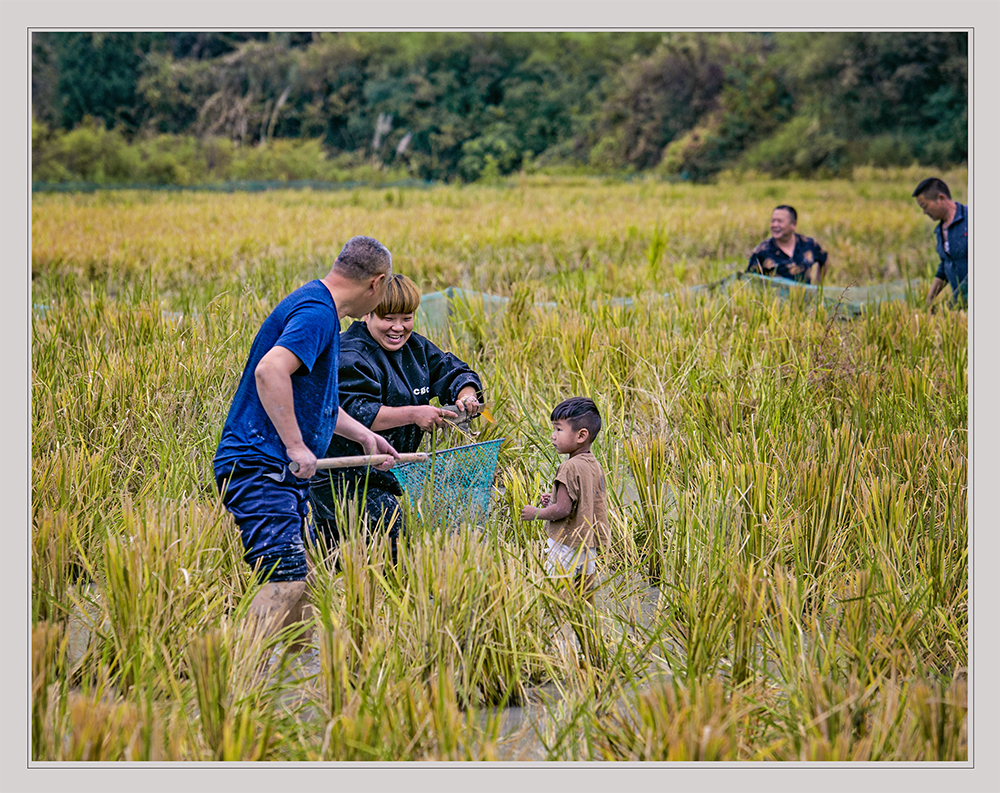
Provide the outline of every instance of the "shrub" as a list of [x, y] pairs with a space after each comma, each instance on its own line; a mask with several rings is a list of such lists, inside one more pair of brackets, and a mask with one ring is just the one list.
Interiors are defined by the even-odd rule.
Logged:
[[799, 115], [781, 127], [774, 135], [751, 148], [740, 160], [741, 165], [763, 171], [777, 177], [793, 175], [806, 176], [810, 175], [829, 176], [839, 175], [848, 164], [847, 142], [829, 130], [818, 116]]
[[324, 179], [330, 170], [321, 142], [317, 140], [289, 140], [272, 140], [263, 145], [238, 149], [236, 157], [228, 172], [231, 178], [287, 181], [315, 179]]
[[463, 155], [459, 163], [459, 170], [463, 179], [468, 182], [476, 181], [483, 177], [486, 181], [495, 181], [499, 176], [509, 174], [521, 163], [521, 153], [519, 145], [513, 140], [513, 131], [508, 124], [498, 124], [486, 130], [485, 134], [466, 142], [462, 146]]
[[866, 142], [864, 160], [865, 164], [877, 167], [906, 166], [914, 162], [914, 155], [912, 147], [909, 141], [901, 135], [886, 134], [873, 137]]
[[[39, 158], [50, 162], [51, 168], [45, 170], [44, 175], [67, 174], [72, 179], [104, 183], [126, 179], [137, 170], [139, 159], [138, 152], [129, 146], [120, 132], [116, 130], [106, 130], [100, 122], [88, 117], [79, 127], [63, 135], [56, 135], [44, 143], [42, 138], [37, 142], [46, 148], [38, 153]], [[32, 175], [35, 180], [43, 177]]]

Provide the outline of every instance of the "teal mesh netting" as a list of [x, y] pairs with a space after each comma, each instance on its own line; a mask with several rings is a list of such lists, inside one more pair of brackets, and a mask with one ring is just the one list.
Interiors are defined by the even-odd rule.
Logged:
[[484, 525], [489, 506], [499, 450], [504, 438], [437, 451], [425, 462], [399, 464], [391, 470], [403, 489], [410, 506], [425, 524], [452, 528], [461, 525]]
[[[672, 293], [654, 295], [664, 301], [676, 301], [701, 293], [729, 293], [741, 289], [758, 289], [786, 300], [795, 295], [801, 295], [805, 301], [821, 301], [831, 308], [836, 306], [842, 316], [851, 317], [876, 309], [881, 302], [906, 300], [913, 290], [912, 284], [906, 280], [860, 286], [855, 284], [846, 286], [830, 284], [820, 287], [783, 278], [762, 276], [754, 273], [739, 272], [713, 283], [691, 286]], [[503, 311], [510, 298], [450, 286], [444, 290], [423, 295], [417, 312], [420, 326], [425, 329], [443, 329], [454, 319], [480, 312], [488, 318]], [[627, 297], [615, 297], [593, 301], [592, 307], [596, 310], [602, 306], [632, 308], [635, 300]], [[536, 308], [554, 310], [559, 306], [554, 302], [540, 302], [534, 304]]]
[[[757, 289], [785, 300], [799, 294], [807, 302], [818, 301], [836, 309], [843, 317], [855, 317], [878, 308], [882, 302], [906, 300], [912, 296], [914, 285], [905, 280], [877, 284], [844, 286], [831, 284], [819, 287], [778, 277], [767, 277], [752, 273], [739, 272], [713, 283], [691, 286], [672, 293], [649, 295], [645, 299], [657, 298], [666, 301], [677, 301], [703, 293], [711, 294], [730, 293], [743, 289]], [[422, 295], [417, 313], [420, 332], [445, 330], [452, 321], [480, 313], [487, 318], [502, 314], [511, 298], [450, 286], [443, 290]], [[610, 297], [592, 301], [591, 306], [596, 310], [606, 307], [633, 308], [635, 301], [629, 297]], [[54, 307], [35, 303], [33, 308], [36, 319], [45, 319]], [[535, 309], [556, 310], [560, 304], [550, 301], [533, 303]], [[183, 319], [181, 312], [163, 311], [164, 317], [174, 320]]]

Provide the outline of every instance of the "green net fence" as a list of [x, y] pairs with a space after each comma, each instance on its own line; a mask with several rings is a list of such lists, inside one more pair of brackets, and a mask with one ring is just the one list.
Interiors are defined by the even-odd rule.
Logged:
[[[806, 302], [817, 301], [836, 308], [844, 317], [854, 317], [875, 309], [883, 302], [912, 300], [915, 285], [905, 280], [866, 285], [851, 284], [846, 286], [829, 284], [819, 287], [778, 277], [767, 277], [752, 273], [739, 272], [713, 283], [691, 286], [672, 293], [647, 295], [642, 298], [647, 301], [656, 299], [678, 302], [700, 294], [721, 294], [743, 289], [754, 289], [788, 300], [799, 294]], [[480, 313], [488, 318], [503, 312], [511, 298], [450, 286], [443, 290], [423, 295], [417, 313], [420, 332], [446, 329], [450, 322]], [[611, 297], [592, 301], [592, 307], [597, 309], [603, 306], [631, 309], [636, 301], [630, 297]], [[53, 310], [51, 306], [35, 303], [32, 308], [36, 318], [43, 319]], [[551, 301], [534, 303], [535, 309], [556, 310], [561, 304]], [[181, 319], [180, 312], [164, 311], [165, 318]]]
[[352, 181], [334, 182], [315, 180], [233, 180], [207, 184], [187, 185], [148, 183], [135, 182], [114, 184], [83, 181], [57, 182], [32, 182], [32, 193], [83, 193], [129, 191], [135, 190], [167, 192], [260, 192], [282, 190], [340, 191], [361, 188], [383, 189], [388, 188], [419, 188], [426, 189], [434, 186], [434, 182], [417, 179], [403, 179], [380, 182], [366, 181]]
[[[783, 278], [741, 272], [712, 283], [693, 286], [671, 293], [650, 295], [643, 299], [660, 299], [666, 301], [679, 301], [700, 293], [715, 294], [731, 292], [742, 289], [754, 289], [771, 294], [780, 299], [789, 299], [799, 294], [806, 301], [817, 301], [836, 308], [846, 317], [858, 316], [886, 301], [908, 300], [914, 291], [913, 285], [905, 280], [863, 286], [852, 284], [846, 286], [829, 284], [819, 287]], [[453, 319], [481, 311], [487, 317], [503, 312], [510, 298], [449, 286], [444, 290], [423, 295], [417, 313], [422, 329], [444, 329]], [[594, 309], [603, 306], [632, 308], [636, 301], [628, 296], [593, 301]], [[560, 305], [555, 302], [537, 302], [534, 307], [544, 310], [554, 310]]]
[[450, 528], [462, 525], [483, 525], [488, 514], [499, 450], [504, 438], [434, 452], [426, 462], [406, 463], [395, 466], [391, 471], [404, 491], [404, 495], [410, 507], [425, 524]]

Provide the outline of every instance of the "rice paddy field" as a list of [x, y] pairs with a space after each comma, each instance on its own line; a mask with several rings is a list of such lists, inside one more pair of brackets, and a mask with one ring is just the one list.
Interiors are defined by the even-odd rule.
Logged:
[[[966, 312], [923, 306], [936, 265], [931, 226], [909, 195], [922, 172], [857, 170], [853, 180], [830, 182], [736, 180], [712, 186], [534, 177], [485, 186], [236, 193], [130, 191], [32, 196], [31, 472], [32, 759], [41, 760], [963, 761], [968, 759], [968, 333]], [[385, 541], [362, 542], [356, 520], [334, 566], [315, 548], [314, 618], [294, 636], [262, 641], [245, 630], [248, 604], [259, 586], [246, 566], [233, 522], [217, 500], [210, 462], [252, 338], [271, 307], [302, 282], [324, 275], [343, 242], [357, 233], [379, 237], [425, 293], [452, 285], [508, 297], [507, 310], [491, 315], [466, 305], [432, 339], [480, 372], [495, 424], [479, 419], [479, 440], [504, 438], [487, 525], [448, 533], [415, 522], [393, 568]], [[549, 440], [551, 407], [572, 394], [594, 397], [605, 420], [594, 451], [606, 470], [614, 544], [603, 555], [595, 607], [567, 595], [542, 573], [543, 525], [518, 521], [519, 509], [547, 490], [559, 460]], [[796, 206], [799, 232], [816, 238], [831, 254], [826, 290], [906, 279], [913, 293], [848, 320], [833, 305], [778, 297], [747, 282], [719, 293], [681, 291], [743, 269], [776, 204]], [[958, 200], [966, 201], [966, 172], [943, 174]], [[632, 297], [631, 309], [600, 302], [604, 297]]]

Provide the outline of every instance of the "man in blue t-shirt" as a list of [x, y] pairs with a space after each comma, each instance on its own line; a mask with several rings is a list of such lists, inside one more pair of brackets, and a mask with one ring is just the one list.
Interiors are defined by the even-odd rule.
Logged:
[[[238, 525], [245, 550], [244, 560], [266, 577], [266, 582], [249, 607], [267, 633], [298, 621], [302, 615], [307, 570], [303, 528], [307, 512], [309, 481], [315, 472], [317, 457], [325, 452], [335, 433], [360, 444], [367, 454], [398, 454], [386, 440], [338, 408], [338, 372], [340, 316], [363, 317], [379, 304], [392, 271], [391, 254], [378, 240], [360, 235], [347, 241], [326, 277], [309, 282], [281, 301], [261, 326], [254, 341], [228, 415], [214, 460], [214, 473], [223, 501]], [[294, 474], [289, 468], [290, 461], [298, 464]], [[391, 460], [379, 468], [386, 470], [393, 464]]]
[[946, 283], [951, 286], [953, 305], [964, 306], [968, 301], [968, 208], [952, 199], [947, 185], [939, 178], [927, 178], [919, 184], [912, 194], [925, 215], [938, 222], [935, 231], [937, 250], [940, 262], [927, 298], [928, 305], [932, 304]]

